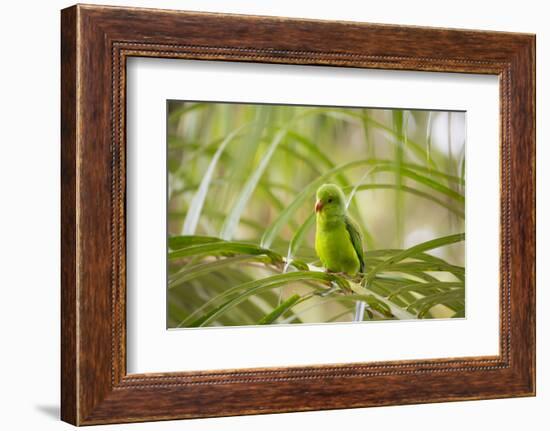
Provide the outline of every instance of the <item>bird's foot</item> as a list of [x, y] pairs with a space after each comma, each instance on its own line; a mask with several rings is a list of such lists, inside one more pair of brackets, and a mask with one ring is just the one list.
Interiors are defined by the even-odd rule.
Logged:
[[340, 271], [338, 272], [331, 272], [331, 274], [347, 279], [351, 278], [350, 277], [346, 272]]
[[329, 269], [325, 269], [325, 272], [329, 274], [340, 276], [343, 276], [341, 277], [347, 276], [347, 273], [339, 271], [334, 271]]

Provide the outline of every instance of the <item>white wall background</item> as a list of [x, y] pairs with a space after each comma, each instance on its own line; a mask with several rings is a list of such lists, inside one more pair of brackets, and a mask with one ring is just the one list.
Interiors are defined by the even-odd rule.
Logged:
[[[59, 198], [59, 10], [71, 4], [66, 0], [4, 2], [0, 16], [2, 59], [0, 67], [0, 144], [2, 151], [0, 159], [0, 290], [1, 351], [0, 356], [0, 428], [13, 430], [22, 429], [59, 430], [71, 428], [57, 419], [59, 406]], [[284, 0], [247, 1], [243, 0], [154, 0], [106, 1], [100, 3], [136, 6], [388, 23], [527, 32], [537, 33], [537, 44], [538, 238], [538, 348], [538, 397], [530, 398], [271, 415], [98, 427], [94, 429], [169, 430], [173, 429], [200, 430], [315, 429], [319, 430], [346, 429], [469, 430], [484, 427], [501, 430], [544, 429], [550, 422], [550, 319], [543, 313], [550, 308], [550, 295], [545, 291], [550, 275], [544, 264], [550, 257], [550, 231], [543, 221], [550, 216], [550, 170], [544, 168], [550, 161], [549, 139], [550, 127], [545, 119], [550, 118], [550, 30], [545, 2], [536, 0], [504, 1], [457, 0], [444, 4], [440, 1], [404, 0], [365, 2], [346, 0], [331, 2]]]

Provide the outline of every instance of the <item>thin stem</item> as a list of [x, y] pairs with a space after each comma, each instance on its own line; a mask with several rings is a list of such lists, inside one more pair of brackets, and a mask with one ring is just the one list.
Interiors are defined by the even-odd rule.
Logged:
[[364, 301], [357, 301], [355, 305], [356, 305], [355, 309], [354, 322], [362, 322], [364, 318], [364, 316], [366, 304]]

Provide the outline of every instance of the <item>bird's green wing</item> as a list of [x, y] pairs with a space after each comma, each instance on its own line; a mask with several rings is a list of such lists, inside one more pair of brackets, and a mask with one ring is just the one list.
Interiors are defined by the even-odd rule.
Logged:
[[358, 256], [360, 263], [360, 272], [364, 272], [365, 266], [363, 246], [363, 240], [361, 231], [358, 225], [353, 219], [346, 215], [345, 218], [345, 222], [348, 233], [349, 232], [352, 242], [354, 248]]

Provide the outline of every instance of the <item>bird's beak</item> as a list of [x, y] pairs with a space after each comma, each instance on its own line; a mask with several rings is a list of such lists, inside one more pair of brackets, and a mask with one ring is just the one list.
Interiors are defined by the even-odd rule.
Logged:
[[315, 205], [315, 211], [316, 213], [320, 211], [321, 211], [321, 210], [323, 206], [322, 202], [319, 200], [318, 200]]

